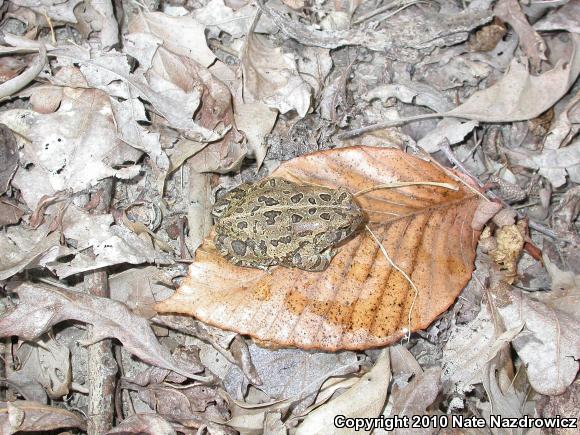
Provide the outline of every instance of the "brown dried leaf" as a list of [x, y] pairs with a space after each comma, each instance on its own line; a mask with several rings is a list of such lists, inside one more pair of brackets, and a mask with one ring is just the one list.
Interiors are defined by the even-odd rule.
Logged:
[[528, 56], [535, 67], [539, 67], [542, 60], [546, 60], [545, 52], [546, 50], [546, 45], [541, 36], [530, 25], [517, 0], [500, 0], [494, 8], [495, 15], [511, 26], [517, 34], [520, 40], [520, 44], [524, 53]]
[[78, 428], [82, 430], [86, 430], [86, 425], [84, 420], [76, 414], [61, 408], [53, 407], [33, 401], [18, 401], [9, 402], [0, 402], [0, 432], [7, 435], [22, 431], [50, 431], [65, 428]]
[[531, 75], [526, 64], [513, 60], [508, 70], [500, 80], [488, 88], [477, 92], [462, 104], [446, 114], [453, 116], [487, 122], [503, 122], [528, 120], [539, 116], [555, 104], [570, 88], [580, 73], [580, 35], [570, 34], [573, 44], [573, 54], [568, 62], [560, 61], [550, 70], [536, 76]]
[[[42, 16], [47, 16], [58, 22], [73, 23], [78, 23], [74, 13], [75, 6], [83, 1], [81, 0], [47, 1], [23, 0], [14, 0], [13, 3], [17, 5], [32, 9], [33, 11]], [[47, 21], [41, 20], [45, 23]]]
[[139, 398], [150, 406], [157, 414], [170, 421], [177, 422], [187, 427], [198, 427], [208, 424], [208, 421], [214, 421], [227, 420], [229, 416], [227, 413], [227, 406], [225, 401], [216, 389], [201, 385], [192, 385], [178, 389], [173, 387], [169, 384], [158, 384], [148, 388], [139, 389]]
[[15, 205], [10, 201], [4, 198], [0, 198], [0, 227], [7, 225], [11, 225], [19, 222], [24, 213], [25, 212]]
[[274, 47], [265, 36], [252, 33], [247, 36], [245, 48], [242, 58], [243, 82], [243, 93], [244, 103], [262, 102], [268, 106], [284, 113], [294, 109], [303, 118], [310, 107], [312, 90], [298, 72], [296, 62], [291, 54], [283, 53], [281, 47]]
[[[355, 353], [350, 352], [332, 353], [313, 353], [295, 349], [283, 349], [273, 350], [260, 347], [252, 343], [249, 348], [254, 366], [262, 382], [257, 387], [272, 399], [288, 401], [293, 406], [293, 414], [300, 414], [313, 403], [323, 383], [332, 377], [347, 375], [356, 372], [359, 368], [360, 364]], [[229, 393], [235, 398], [242, 399], [237, 392], [244, 391], [243, 385], [245, 381], [237, 367], [233, 366], [223, 380]], [[283, 371], [284, 375], [284, 382], [279, 376]]]
[[19, 296], [20, 303], [13, 309], [6, 312], [0, 319], [0, 336], [10, 336], [15, 335], [27, 340], [33, 340], [41, 335], [51, 327], [65, 320], [73, 320], [93, 324], [92, 336], [88, 338], [86, 344], [94, 343], [109, 337], [113, 337], [121, 341], [128, 351], [147, 363], [170, 370], [192, 379], [205, 379], [195, 375], [187, 368], [181, 367], [171, 356], [168, 350], [160, 345], [146, 320], [133, 314], [124, 304], [112, 300], [57, 288], [28, 284], [23, 284], [14, 290]]
[[16, 352], [16, 356], [20, 366], [18, 371], [28, 378], [38, 382], [43, 386], [50, 397], [56, 399], [67, 395], [72, 382], [72, 373], [70, 359], [70, 352], [67, 346], [54, 339], [48, 337], [44, 337], [35, 343], [23, 343]]
[[188, 277], [172, 298], [157, 304], [156, 311], [190, 314], [208, 323], [282, 345], [329, 350], [346, 349], [361, 349], [393, 343], [408, 332], [424, 328], [449, 307], [471, 276], [478, 233], [472, 230], [470, 224], [478, 202], [476, 194], [434, 165], [394, 149], [362, 147], [352, 147], [306, 155], [283, 164], [273, 175], [304, 183], [346, 188], [353, 192], [397, 181], [432, 181], [449, 183], [458, 187], [457, 191], [424, 185], [378, 190], [359, 196], [358, 201], [369, 216], [371, 227], [396, 265], [407, 273], [418, 289], [417, 296], [404, 276], [392, 268], [372, 236], [363, 230], [341, 248], [328, 269], [320, 273], [311, 273], [280, 267], [272, 269], [269, 273], [259, 270], [234, 266], [219, 255], [209, 238], [198, 251]]
[[127, 418], [114, 428], [106, 433], [109, 435], [118, 434], [125, 435], [132, 434], [139, 435], [143, 434], [152, 435], [176, 435], [177, 433], [173, 428], [171, 424], [159, 416], [154, 414], [136, 414]]
[[[349, 418], [362, 417], [375, 418], [379, 416], [384, 406], [390, 381], [390, 365], [389, 350], [384, 348], [373, 368], [359, 379], [359, 381], [343, 394], [321, 406], [309, 414], [296, 431], [296, 435], [315, 434], [328, 434], [328, 427], [333, 427], [334, 419], [337, 415], [344, 415]], [[338, 434], [352, 434], [352, 429], [336, 429], [331, 433]]]
[[159, 12], [146, 12], [135, 15], [129, 24], [129, 29], [132, 33], [137, 32], [150, 33], [161, 39], [166, 48], [176, 54], [187, 57], [197, 62], [202, 66], [207, 67], [215, 60], [215, 56], [207, 45], [205, 34], [205, 26], [201, 24], [191, 15], [179, 16], [172, 16]]
[[[138, 174], [139, 166], [113, 169], [117, 166], [131, 160], [126, 150], [116, 142], [116, 129], [109, 97], [102, 91], [67, 88], [62, 102], [57, 112], [45, 114], [16, 109], [12, 111], [2, 112], [2, 116], [10, 117], [10, 112], [14, 112], [27, 120], [27, 131], [18, 131], [16, 126], [9, 126], [30, 141], [24, 147], [23, 153], [27, 163], [33, 163], [26, 168], [20, 167], [17, 171], [12, 184], [20, 189], [28, 207], [34, 210], [42, 196], [68, 189], [78, 192], [95, 184], [98, 180], [109, 177], [130, 178]], [[92, 165], [86, 165], [89, 160]]]
[[551, 395], [562, 394], [575, 379], [579, 368], [580, 346], [580, 340], [576, 330], [578, 322], [575, 316], [526, 296], [520, 290], [514, 289], [509, 293], [500, 295], [503, 299], [507, 296], [509, 304], [502, 306], [498, 306], [498, 310], [507, 328], [512, 328], [518, 324], [525, 323], [525, 330], [512, 341], [512, 345], [522, 360], [526, 365], [529, 382], [536, 391], [542, 394]]
[[546, 16], [541, 19], [534, 24], [534, 28], [539, 31], [544, 31], [565, 30], [572, 33], [580, 33], [580, 1], [576, 0], [571, 0], [562, 6], [549, 12]]
[[[436, 366], [414, 377], [412, 381], [404, 387], [392, 393], [393, 405], [390, 416], [408, 416], [409, 420], [415, 415], [423, 415], [427, 414], [427, 409], [435, 400], [441, 388], [441, 368]], [[402, 429], [395, 430], [395, 434], [429, 434], [433, 433], [432, 428], [427, 428], [419, 429]]]

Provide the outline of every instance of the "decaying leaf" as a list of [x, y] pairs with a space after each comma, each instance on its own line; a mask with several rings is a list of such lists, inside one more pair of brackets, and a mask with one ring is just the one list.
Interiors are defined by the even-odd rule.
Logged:
[[551, 149], [556, 149], [568, 145], [580, 129], [580, 92], [578, 92], [565, 106], [562, 110], [556, 117], [549, 131], [546, 136], [544, 143], [544, 148]]
[[6, 279], [28, 268], [32, 268], [38, 266], [44, 266], [49, 262], [68, 252], [67, 248], [60, 247], [60, 238], [58, 233], [54, 232], [50, 234], [46, 225], [36, 230], [29, 230], [19, 227], [10, 227], [0, 233], [0, 264], [0, 279]]
[[545, 150], [541, 153], [533, 153], [529, 152], [525, 154], [510, 151], [509, 154], [513, 162], [519, 165], [530, 168], [537, 169], [539, 173], [548, 179], [552, 183], [554, 187], [559, 187], [565, 184], [568, 177], [572, 181], [576, 183], [580, 182], [580, 139], [576, 139], [569, 145], [563, 148], [549, 150]]
[[391, 182], [443, 182], [452, 184], [457, 190], [431, 186], [410, 186], [393, 189], [380, 189], [359, 196], [358, 201], [368, 215], [369, 225], [394, 263], [408, 275], [417, 289], [417, 295], [404, 275], [392, 267], [370, 233], [364, 230], [342, 247], [329, 268], [320, 273], [306, 273], [295, 269], [275, 268], [269, 272], [234, 266], [217, 253], [211, 240], [207, 240], [197, 253], [188, 278], [173, 297], [156, 305], [157, 311], [190, 314], [205, 322], [278, 344], [329, 350], [366, 348], [391, 343], [411, 331], [424, 328], [452, 303], [471, 275], [478, 232], [471, 230], [471, 221], [478, 202], [476, 193], [432, 164], [393, 149], [354, 147], [311, 154], [293, 160], [280, 167], [273, 175], [301, 182], [335, 187], [342, 186], [354, 193]]
[[[0, 433], [82, 431], [105, 433], [268, 435], [353, 432], [352, 428], [335, 428], [336, 416], [381, 418], [421, 416], [423, 422], [460, 413], [465, 417], [525, 417], [578, 416], [580, 343], [575, 332], [580, 308], [580, 186], [580, 48], [580, 0], [386, 1], [224, 0], [141, 2], [81, 0], [0, 0], [2, 20], [0, 55], [0, 140], [0, 213], [0, 331], [5, 377], [1, 382]], [[364, 211], [364, 224], [337, 246], [330, 266], [320, 273], [274, 266], [267, 271], [235, 266], [217, 253], [211, 228], [213, 199], [241, 182], [251, 182], [276, 176], [302, 184], [348, 189]], [[376, 435], [459, 431], [458, 427], [391, 430], [372, 428]], [[304, 246], [287, 237], [297, 257]], [[489, 428], [490, 435], [505, 435], [507, 428]], [[525, 435], [523, 428], [509, 428], [510, 435]], [[114, 355], [96, 356], [111, 345]], [[115, 386], [113, 372], [122, 374]]]
[[[122, 178], [130, 178], [138, 174], [139, 166], [117, 169], [113, 167], [135, 159], [135, 155], [117, 143], [112, 109], [107, 95], [97, 90], [77, 90], [68, 88], [57, 112], [42, 114], [27, 110], [14, 109], [17, 116], [26, 119], [26, 129], [22, 130], [10, 122], [10, 111], [1, 113], [10, 127], [30, 141], [24, 147], [24, 160], [28, 167], [20, 167], [13, 180], [13, 184], [20, 189], [29, 208], [35, 209], [41, 197], [67, 189], [75, 193], [88, 188], [101, 179], [114, 176]], [[87, 161], [92, 162], [87, 167]]]
[[[500, 415], [505, 418], [520, 418], [524, 416], [523, 406], [528, 392], [519, 390], [518, 387], [518, 379], [512, 380], [508, 378], [505, 368], [501, 365], [502, 359], [498, 354], [485, 364], [483, 372], [483, 384], [486, 392], [489, 399], [489, 403], [480, 403], [481, 415], [489, 422], [491, 415]], [[493, 435], [501, 435], [503, 432], [495, 428], [492, 432]], [[513, 433], [517, 434], [524, 432], [518, 428], [514, 428]]]
[[264, 137], [270, 132], [273, 127], [277, 117], [276, 111], [271, 109], [265, 104], [260, 102], [237, 104], [235, 107], [235, 119], [237, 127], [244, 132], [248, 141], [248, 147], [252, 150], [257, 162], [257, 167], [261, 166], [266, 155], [267, 147], [264, 142]]
[[[427, 408], [434, 402], [441, 388], [441, 369], [438, 367], [434, 367], [414, 377], [412, 381], [404, 387], [393, 392], [393, 406], [391, 412], [391, 416], [407, 416], [411, 420], [413, 415], [423, 415], [428, 414]], [[423, 430], [417, 428], [410, 431], [406, 429], [396, 431], [396, 433], [431, 434], [432, 428], [423, 428]]]
[[13, 402], [0, 402], [0, 429], [2, 433], [7, 435], [23, 431], [24, 432], [49, 431], [66, 428], [78, 428], [82, 430], [86, 429], [85, 421], [81, 417], [74, 413], [62, 408], [54, 407], [32, 401], [22, 401], [18, 400]]
[[[74, 46], [65, 46], [52, 52], [64, 61], [80, 64], [81, 70], [89, 85], [107, 92], [111, 95], [127, 99], [140, 97], [150, 102], [153, 106], [173, 127], [181, 129], [188, 135], [197, 139], [211, 141], [219, 139], [221, 134], [201, 127], [193, 121], [193, 115], [199, 104], [199, 93], [194, 91], [187, 93], [177, 85], [159, 77], [148, 78], [143, 75], [147, 72], [141, 69], [132, 74], [128, 56], [114, 51], [91, 54]], [[151, 65], [155, 50], [136, 50], [132, 53], [142, 65]], [[151, 39], [155, 40], [155, 36], [149, 35]]]
[[209, 66], [216, 57], [207, 46], [205, 38], [205, 26], [199, 23], [193, 16], [189, 15], [178, 17], [173, 17], [160, 12], [143, 12], [135, 16], [129, 26], [130, 32], [135, 32], [150, 33], [161, 39], [166, 48], [176, 54], [188, 57], [205, 67]]
[[463, 122], [457, 119], [447, 118], [440, 121], [435, 129], [431, 131], [417, 142], [417, 145], [426, 151], [430, 153], [438, 151], [442, 143], [446, 140], [450, 145], [462, 142], [468, 134], [472, 132], [474, 128], [478, 126], [478, 121], [467, 121]]
[[13, 224], [18, 223], [21, 218], [24, 214], [24, 211], [16, 205], [6, 199], [0, 198], [0, 227]]
[[[351, 352], [333, 353], [318, 353], [314, 354], [297, 349], [287, 349], [271, 350], [261, 348], [252, 343], [249, 347], [252, 362], [262, 382], [257, 387], [273, 399], [284, 400], [292, 406], [295, 413], [300, 413], [312, 404], [321, 386], [328, 378], [346, 375], [357, 371], [360, 364], [355, 354]], [[244, 385], [245, 381], [238, 369], [234, 365], [225, 377], [224, 382], [232, 396], [243, 399], [237, 395], [245, 390]], [[282, 383], [278, 374], [282, 371], [287, 374], [286, 382]]]
[[34, 343], [24, 343], [16, 350], [16, 355], [19, 365], [19, 372], [27, 377], [36, 381], [43, 386], [51, 398], [56, 399], [67, 395], [71, 386], [72, 380], [72, 374], [70, 360], [70, 352], [68, 348], [57, 340], [43, 336]]
[[533, 65], [539, 67], [541, 61], [546, 59], [545, 53], [546, 49], [546, 45], [542, 38], [531, 26], [528, 22], [517, 0], [500, 0], [494, 8], [494, 12], [502, 21], [506, 22], [513, 28], [520, 38], [520, 43], [524, 52], [530, 59]]
[[268, 106], [276, 109], [282, 113], [292, 110], [296, 110], [300, 117], [304, 117], [310, 107], [312, 90], [299, 74], [297, 69], [296, 62], [291, 54], [283, 53], [281, 47], [274, 47], [265, 37], [251, 32], [247, 37], [246, 45], [242, 58], [243, 82], [243, 98], [245, 103], [262, 102]]
[[154, 414], [135, 414], [125, 419], [118, 425], [107, 433], [109, 435], [118, 434], [122, 435], [131, 434], [163, 435], [176, 435], [177, 433], [173, 428], [171, 424], [161, 417]]
[[536, 76], [531, 75], [526, 64], [515, 60], [510, 65], [509, 69], [498, 82], [486, 89], [477, 92], [462, 104], [446, 114], [474, 120], [489, 122], [503, 122], [528, 120], [539, 116], [555, 104], [569, 89], [576, 80], [580, 71], [580, 35], [570, 34], [570, 38], [573, 45], [572, 55], [568, 62], [560, 61], [550, 70]]
[[472, 391], [475, 384], [483, 383], [484, 368], [498, 353], [501, 349], [522, 331], [523, 323], [514, 324], [514, 327], [502, 333], [496, 330], [496, 326], [492, 320], [487, 305], [483, 304], [477, 317], [468, 324], [457, 329], [448, 340], [443, 350], [443, 366], [442, 379], [451, 383], [453, 390], [460, 394]]
[[[206, 26], [206, 30], [210, 37], [217, 37], [222, 31], [227, 33], [234, 38], [240, 38], [247, 34], [251, 26], [257, 10], [256, 5], [250, 2], [246, 2], [240, 7], [233, 8], [232, 2], [224, 2], [224, 0], [210, 0], [206, 5], [195, 10], [193, 13], [197, 21]], [[267, 18], [261, 18], [256, 26], [257, 33], [273, 33], [277, 30]]]
[[19, 296], [19, 304], [13, 309], [6, 312], [0, 319], [0, 336], [5, 337], [15, 335], [27, 340], [32, 340], [40, 336], [51, 327], [65, 320], [73, 320], [93, 324], [92, 336], [88, 337], [86, 344], [94, 343], [109, 337], [114, 337], [121, 341], [127, 350], [149, 364], [169, 369], [189, 378], [205, 379], [192, 373], [189, 368], [181, 367], [174, 361], [169, 352], [158, 343], [146, 320], [133, 314], [124, 304], [108, 299], [62, 289], [28, 284], [23, 284], [13, 291]]
[[563, 394], [555, 396], [543, 396], [536, 401], [536, 410], [539, 416], [546, 418], [566, 415], [572, 418], [580, 419], [580, 380], [576, 380]]
[[[334, 427], [333, 434], [345, 434], [352, 433], [352, 429], [348, 428], [338, 429], [334, 424], [336, 415], [342, 415], [348, 417], [366, 417], [371, 418], [379, 416], [386, 400], [390, 377], [390, 365], [389, 352], [386, 348], [381, 353], [375, 365], [367, 374], [363, 375], [355, 385], [341, 395], [318, 408], [309, 414], [296, 432], [297, 435], [312, 434], [327, 434], [329, 427]], [[361, 433], [370, 433], [370, 428], [359, 428]]]
[[513, 347], [526, 365], [529, 382], [536, 391], [542, 394], [553, 395], [562, 394], [574, 380], [579, 368], [580, 340], [576, 332], [577, 318], [563, 311], [549, 306], [524, 295], [522, 291], [515, 289], [509, 293], [497, 295], [502, 298], [508, 297], [507, 303], [497, 307], [507, 328], [512, 328], [516, 323], [525, 324], [525, 330], [511, 342]]
[[432, 87], [418, 82], [402, 81], [396, 84], [386, 85], [374, 88], [361, 97], [368, 101], [378, 98], [385, 101], [391, 98], [396, 98], [401, 101], [410, 104], [414, 104], [427, 107], [437, 112], [445, 112], [452, 109], [453, 106], [444, 94]]
[[[61, 277], [66, 277], [77, 273], [126, 262], [136, 264], [147, 263], [170, 264], [174, 261], [171, 255], [157, 251], [150, 241], [144, 240], [123, 225], [113, 225], [113, 217], [109, 214], [94, 216], [79, 208], [70, 205], [62, 209], [57, 209], [47, 215], [47, 222], [36, 229], [27, 229], [23, 227], [12, 227], [0, 234], [0, 242], [3, 248], [0, 252], [0, 279], [5, 279], [25, 269], [40, 266], [47, 268]], [[61, 235], [73, 248], [61, 244]], [[53, 223], [58, 223], [58, 231], [50, 228]], [[62, 256], [73, 256], [66, 261], [59, 260]], [[92, 253], [87, 252], [87, 248], [92, 248]]]
[[195, 385], [184, 386], [178, 389], [174, 388], [169, 385], [160, 384], [151, 388], [141, 389], [139, 392], [139, 398], [150, 406], [159, 415], [167, 420], [179, 423], [185, 426], [194, 428], [208, 425], [211, 420], [222, 421], [228, 418], [224, 399], [220, 397], [218, 393], [215, 389], [202, 385], [193, 386]]
[[420, 57], [418, 51], [422, 49], [428, 52], [436, 47], [441, 46], [456, 44], [467, 39], [469, 31], [490, 21], [492, 17], [487, 11], [465, 12], [454, 15], [435, 14], [423, 16], [421, 20], [414, 18], [401, 18], [396, 26], [392, 26], [378, 30], [362, 29], [327, 31], [314, 30], [297, 20], [292, 20], [288, 18], [281, 12], [260, 0], [260, 7], [285, 35], [298, 41], [304, 45], [328, 48], [336, 48], [347, 45], [360, 45], [372, 50], [379, 51], [392, 58], [412, 62], [416, 62]]
[[570, 0], [560, 7], [552, 10], [541, 19], [534, 24], [534, 29], [541, 31], [565, 30], [572, 33], [580, 33], [580, 2], [577, 0]]

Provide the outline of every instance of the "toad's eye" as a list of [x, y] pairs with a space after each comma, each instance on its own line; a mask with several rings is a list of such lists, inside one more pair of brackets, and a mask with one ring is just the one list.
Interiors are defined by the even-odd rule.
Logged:
[[217, 218], [222, 217], [225, 213], [229, 206], [229, 202], [223, 201], [218, 200], [212, 209], [212, 215]]

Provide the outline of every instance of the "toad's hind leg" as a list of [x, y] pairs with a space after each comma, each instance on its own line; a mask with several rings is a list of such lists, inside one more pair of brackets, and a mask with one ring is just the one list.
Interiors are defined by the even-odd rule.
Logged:
[[326, 269], [336, 253], [336, 251], [329, 248], [321, 253], [304, 251], [295, 253], [292, 258], [292, 266], [307, 271], [322, 271]]

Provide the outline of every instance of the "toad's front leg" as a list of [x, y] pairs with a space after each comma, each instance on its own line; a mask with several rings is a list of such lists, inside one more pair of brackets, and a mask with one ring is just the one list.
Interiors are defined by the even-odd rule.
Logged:
[[292, 257], [292, 266], [307, 271], [314, 271], [318, 272], [326, 269], [337, 251], [330, 248], [327, 249], [322, 252], [318, 252], [307, 247], [303, 247], [296, 252]]

